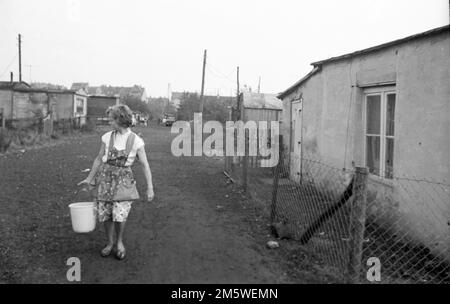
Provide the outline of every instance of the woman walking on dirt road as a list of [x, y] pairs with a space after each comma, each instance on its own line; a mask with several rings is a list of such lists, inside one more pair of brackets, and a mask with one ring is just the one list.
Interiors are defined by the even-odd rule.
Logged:
[[130, 130], [132, 123], [132, 111], [125, 105], [117, 105], [106, 110], [113, 130], [106, 133], [102, 136], [102, 144], [98, 155], [94, 161], [92, 168], [88, 177], [77, 185], [87, 185], [96, 187], [95, 193], [97, 198], [98, 221], [104, 223], [108, 241], [107, 245], [101, 250], [101, 256], [106, 257], [112, 253], [114, 246], [114, 227], [117, 234], [116, 252], [115, 255], [117, 259], [121, 260], [125, 258], [126, 251], [123, 242], [123, 235], [126, 221], [133, 201], [139, 199], [139, 195], [136, 188], [136, 182], [131, 167], [137, 157], [143, 166], [147, 184], [147, 201], [153, 201], [154, 195], [151, 172], [147, 159], [144, 147], [144, 142], [140, 137]]

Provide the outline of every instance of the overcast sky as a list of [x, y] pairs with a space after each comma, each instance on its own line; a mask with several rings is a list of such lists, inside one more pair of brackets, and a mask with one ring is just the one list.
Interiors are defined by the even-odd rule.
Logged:
[[342, 0], [338, 1], [324, 0], [263, 1], [243, 0], [191, 0], [187, 1], [163, 0], [140, 1], [134, 0], [111, 1], [89, 0], [41, 0], [37, 1], [13, 0], [0, 0], [0, 80], [9, 80], [9, 70], [18, 78], [17, 34], [22, 34], [22, 66], [23, 80], [30, 81], [30, 64], [32, 81], [48, 82], [70, 86], [72, 82], [88, 82], [92, 85], [143, 85], [150, 96], [167, 96], [169, 82], [173, 91], [200, 91], [203, 50], [208, 49], [206, 76], [206, 94], [235, 95], [236, 85], [236, 66], [240, 67], [241, 84], [246, 84], [256, 90], [261, 75], [261, 91], [267, 93], [277, 93], [285, 89], [310, 71], [312, 62], [365, 48], [449, 24], [449, 0]]

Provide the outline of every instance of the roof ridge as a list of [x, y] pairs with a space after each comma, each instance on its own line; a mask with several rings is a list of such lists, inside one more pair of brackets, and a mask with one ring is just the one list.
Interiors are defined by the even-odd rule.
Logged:
[[317, 61], [310, 64], [314, 66], [320, 65], [324, 63], [345, 59], [375, 51], [388, 47], [409, 41], [415, 39], [422, 38], [430, 35], [437, 34], [450, 30], [450, 24], [440, 27], [436, 28], [423, 32], [415, 34], [398, 39], [367, 48], [337, 56], [322, 60]]

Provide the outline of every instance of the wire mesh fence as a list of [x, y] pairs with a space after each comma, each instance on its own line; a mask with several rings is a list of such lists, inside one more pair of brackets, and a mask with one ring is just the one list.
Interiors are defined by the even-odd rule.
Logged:
[[224, 170], [233, 181], [243, 186], [245, 191], [260, 203], [270, 225], [272, 234], [280, 239], [289, 239], [318, 257], [339, 281], [351, 283], [450, 283], [450, 238], [449, 231], [450, 207], [450, 184], [411, 177], [393, 176], [387, 179], [369, 174], [366, 168], [354, 167], [350, 169], [337, 168], [309, 155], [303, 155], [299, 161], [291, 160], [284, 151], [280, 150], [277, 167], [261, 167], [261, 156], [226, 156]]

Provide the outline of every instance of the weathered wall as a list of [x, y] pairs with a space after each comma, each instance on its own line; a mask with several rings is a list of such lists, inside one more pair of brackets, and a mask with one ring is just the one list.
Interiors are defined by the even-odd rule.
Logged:
[[432, 178], [437, 180], [448, 179], [449, 175], [450, 161], [449, 153], [450, 149], [450, 137], [448, 133], [450, 129], [450, 35], [447, 31], [447, 35], [441, 35], [427, 40], [422, 43], [418, 41], [407, 45], [400, 50], [398, 56], [397, 90], [400, 92], [397, 110], [399, 123], [396, 127], [399, 134], [406, 135], [399, 139], [396, 154], [401, 155], [396, 162], [396, 166], [401, 172], [427, 178]]
[[[13, 119], [30, 119], [35, 118], [40, 115], [46, 116], [51, 108], [53, 109], [53, 119], [55, 120], [73, 118], [75, 112], [74, 93], [68, 92], [60, 92], [58, 93], [42, 91], [32, 91], [16, 90], [13, 94]], [[7, 90], [0, 90], [0, 108], [4, 108], [5, 118], [10, 119], [11, 117], [11, 91]], [[81, 124], [85, 124], [87, 109], [87, 96], [77, 95], [83, 99], [83, 113], [77, 115], [82, 117]]]
[[[437, 181], [450, 181], [450, 158], [447, 154], [450, 150], [450, 137], [447, 133], [450, 128], [450, 36], [446, 33], [416, 40], [349, 59], [324, 64], [320, 73], [314, 75], [283, 100], [283, 122], [281, 130], [285, 138], [289, 138], [290, 112], [290, 100], [301, 92], [303, 96], [303, 157], [317, 157], [324, 162], [334, 167], [351, 169], [352, 161], [357, 166], [364, 166], [363, 87], [376, 83], [395, 81], [396, 98], [394, 158], [394, 175], [400, 177], [404, 176]], [[410, 233], [411, 237], [442, 253], [448, 248], [450, 232], [447, 223], [450, 217], [449, 195], [432, 185], [421, 183], [415, 189], [401, 180], [385, 180], [371, 175], [369, 186], [369, 204], [374, 207], [369, 210], [375, 217], [384, 219], [406, 232]], [[291, 154], [291, 172], [297, 169], [299, 156]]]
[[54, 108], [53, 119], [56, 121], [61, 119], [65, 119], [72, 118], [73, 116], [73, 93], [49, 93], [49, 96]]
[[[302, 132], [302, 141], [300, 149], [303, 154], [303, 158], [309, 158], [316, 159], [320, 157], [320, 148], [322, 135], [321, 133], [322, 99], [323, 80], [321, 74], [314, 74], [308, 81], [303, 83], [295, 92], [283, 99], [283, 114], [281, 120], [280, 132], [283, 136], [285, 145], [284, 150], [288, 151], [287, 156], [289, 157], [290, 175], [292, 179], [299, 180], [300, 164], [300, 153], [295, 153], [294, 148], [295, 143], [291, 138], [295, 132]], [[297, 99], [301, 96], [302, 102], [301, 108], [303, 112], [301, 125], [304, 130], [295, 130], [291, 122], [292, 121], [290, 100]], [[293, 128], [292, 133], [290, 128]]]
[[9, 90], [0, 90], [0, 108], [3, 108], [5, 114], [4, 114], [7, 119], [10, 119], [11, 117], [11, 91]]
[[278, 118], [281, 118], [281, 110], [270, 109], [266, 109], [244, 108], [244, 114], [243, 121], [278, 121]]
[[15, 91], [13, 95], [13, 119], [29, 119], [36, 118], [41, 116], [46, 117], [48, 110], [48, 97], [46, 93], [38, 92], [29, 92]]

